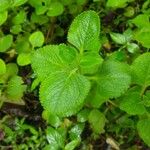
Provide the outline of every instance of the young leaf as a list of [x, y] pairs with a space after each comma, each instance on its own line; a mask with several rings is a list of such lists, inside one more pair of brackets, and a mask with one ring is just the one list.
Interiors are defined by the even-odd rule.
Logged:
[[23, 92], [25, 91], [26, 86], [21, 84], [23, 84], [23, 82], [22, 78], [18, 76], [13, 76], [15, 77], [12, 77], [8, 83], [8, 87], [6, 92], [9, 99], [15, 101], [13, 102], [21, 100], [22, 96], [23, 96]]
[[6, 11], [2, 12], [0, 12], [0, 26], [7, 20], [8, 12]]
[[5, 74], [6, 70], [6, 66], [4, 61], [1, 59], [0, 60], [0, 75]]
[[111, 33], [110, 35], [113, 41], [117, 43], [117, 44], [121, 44], [122, 45], [126, 44], [127, 40], [126, 42], [126, 38], [123, 34], [117, 33]]
[[126, 3], [130, 0], [108, 0], [106, 4], [107, 7], [118, 8], [123, 8], [128, 4]]
[[11, 46], [13, 41], [13, 36], [11, 35], [5, 35], [5, 36], [0, 38], [0, 52], [4, 52], [8, 50]]
[[99, 134], [104, 132], [104, 128], [106, 120], [106, 119], [103, 113], [102, 113], [98, 110], [96, 109], [94, 109], [90, 112], [89, 117], [89, 122], [93, 130], [96, 134]]
[[86, 11], [82, 13], [75, 18], [69, 29], [68, 36], [68, 41], [80, 50], [81, 54], [84, 50], [89, 50], [98, 51], [99, 49], [99, 43], [100, 25], [100, 21], [99, 17], [96, 12], [92, 11]]
[[[64, 147], [64, 137], [56, 130], [51, 127], [49, 127], [48, 129], [47, 127], [46, 134], [48, 135], [46, 135], [48, 142], [51, 146], [52, 150], [58, 150]], [[52, 148], [53, 147], [55, 148]]]
[[19, 54], [17, 58], [17, 61], [18, 65], [23, 66], [29, 65], [31, 62], [31, 54], [29, 53], [21, 53], [23, 54]]
[[46, 77], [52, 73], [59, 71], [66, 70], [67, 71], [71, 70], [69, 69], [74, 67], [69, 66], [75, 59], [76, 58], [76, 54], [75, 50], [70, 47], [69, 47], [65, 45], [50, 45], [39, 49], [33, 54], [32, 61], [32, 67], [35, 72], [38, 76], [38, 77], [41, 81], [45, 79]]
[[84, 76], [71, 72], [69, 75], [69, 73], [57, 72], [59, 73], [51, 74], [41, 83], [40, 92], [40, 100], [43, 107], [51, 113], [60, 116], [67, 116], [71, 115], [75, 113], [83, 106], [84, 100], [89, 91], [90, 87], [90, 83], [89, 82]]
[[81, 73], [84, 74], [92, 74], [96, 73], [99, 67], [102, 63], [103, 59], [102, 58], [98, 53], [86, 52], [85, 52], [81, 59], [80, 64]]
[[130, 85], [131, 79], [130, 75], [129, 74], [129, 69], [128, 71], [129, 66], [120, 62], [111, 60], [107, 60], [106, 62], [105, 60], [101, 67], [99, 72], [98, 87], [99, 94], [104, 98], [113, 98], [118, 97], [126, 91]]
[[64, 9], [64, 7], [62, 3], [58, 2], [52, 2], [48, 10], [47, 15], [48, 16], [52, 17], [61, 15], [63, 13]]
[[142, 46], [147, 47], [145, 48], [150, 48], [150, 42], [149, 38], [150, 32], [150, 26], [146, 26], [146, 27], [136, 30], [134, 34], [134, 39], [138, 41], [138, 42], [142, 44]]
[[44, 41], [44, 36], [42, 32], [41, 31], [37, 31], [33, 33], [32, 33], [29, 38], [29, 40], [32, 46], [35, 47], [41, 47], [43, 45]]
[[65, 146], [64, 150], [73, 150], [79, 145], [80, 141], [79, 139], [76, 139], [72, 141]]
[[150, 53], [148, 52], [149, 53], [145, 53], [136, 58], [133, 63], [131, 67], [132, 73], [132, 77], [133, 83], [140, 85], [146, 88], [146, 87], [150, 85]]
[[28, 0], [13, 0], [13, 7], [17, 7], [26, 3]]
[[150, 133], [150, 120], [148, 117], [147, 119], [143, 119], [139, 120], [138, 125], [137, 123], [137, 128], [139, 135], [148, 146], [150, 146], [150, 135], [149, 137]]
[[145, 113], [146, 111], [146, 110], [143, 104], [142, 105], [142, 100], [140, 94], [140, 90], [136, 88], [129, 90], [125, 95], [124, 94], [120, 100], [120, 109], [121, 109], [127, 112], [128, 114], [133, 115], [141, 115]]
[[10, 1], [8, 0], [1, 0], [0, 3], [0, 12], [2, 12], [6, 10], [6, 9], [10, 7]]

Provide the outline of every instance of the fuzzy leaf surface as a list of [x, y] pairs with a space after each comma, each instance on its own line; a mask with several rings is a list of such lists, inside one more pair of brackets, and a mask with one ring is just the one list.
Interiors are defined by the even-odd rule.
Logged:
[[83, 106], [84, 100], [88, 93], [90, 88], [90, 84], [89, 82], [84, 76], [76, 74], [77, 73], [71, 73], [69, 74], [65, 72], [58, 72], [54, 74], [50, 74], [41, 84], [40, 91], [40, 98], [42, 106], [51, 113], [60, 116], [67, 116], [71, 115], [75, 113]]
[[99, 49], [99, 41], [100, 25], [100, 21], [99, 17], [96, 12], [92, 11], [85, 11], [76, 17], [70, 27], [68, 34], [68, 41], [76, 47], [81, 51], [86, 50], [91, 50], [98, 51]]

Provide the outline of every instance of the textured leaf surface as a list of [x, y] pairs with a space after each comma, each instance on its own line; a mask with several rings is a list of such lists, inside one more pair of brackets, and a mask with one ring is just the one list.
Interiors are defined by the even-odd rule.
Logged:
[[150, 53], [145, 53], [141, 55], [137, 58], [136, 58], [131, 67], [132, 69], [132, 77], [133, 83], [139, 84], [140, 85], [146, 87], [150, 85]]
[[[49, 127], [49, 129], [48, 127], [46, 131], [47, 135], [48, 136], [46, 136], [49, 143], [51, 145], [51, 149], [53, 150], [55, 150], [53, 149], [58, 150], [63, 147], [64, 143], [64, 139], [62, 135], [56, 130], [51, 127]], [[55, 148], [52, 148], [53, 147]]]
[[137, 125], [138, 132], [140, 136], [147, 145], [150, 146], [150, 119], [148, 118], [149, 119], [144, 119], [139, 121]]
[[86, 50], [99, 50], [99, 40], [100, 26], [100, 22], [99, 17], [96, 12], [92, 11], [85, 11], [76, 17], [70, 27], [68, 34], [68, 41], [75, 46], [81, 51]]
[[120, 109], [121, 109], [127, 112], [128, 114], [133, 115], [141, 115], [145, 113], [146, 111], [146, 110], [142, 102], [141, 96], [140, 95], [140, 91], [136, 88], [137, 89], [133, 89], [127, 92], [127, 94], [123, 95], [123, 96], [120, 100]]
[[97, 72], [99, 67], [102, 63], [103, 59], [102, 58], [98, 53], [86, 52], [85, 52], [81, 59], [80, 63], [81, 71], [82, 74], [93, 74]]
[[122, 94], [127, 90], [129, 86], [131, 81], [131, 77], [130, 77], [128, 69], [128, 65], [115, 61], [109, 60], [106, 61], [105, 60], [101, 67], [99, 72], [98, 87], [99, 95], [101, 95], [101, 97], [107, 98], [111, 98], [118, 97]]
[[44, 80], [46, 77], [52, 73], [59, 71], [60, 71], [64, 70], [69, 71], [71, 67], [72, 69], [71, 65], [68, 65], [75, 59], [76, 55], [75, 51], [69, 47], [64, 45], [48, 45], [50, 46], [46, 46], [42, 48], [41, 48], [34, 52], [32, 59], [32, 65], [33, 69], [38, 76], [40, 80]]
[[82, 106], [84, 102], [84, 100], [86, 96], [89, 91], [90, 85], [89, 81], [83, 76], [81, 75], [70, 73], [71, 74], [63, 73], [56, 73], [48, 76], [44, 82], [42, 82], [40, 89], [40, 98], [42, 106], [47, 110], [54, 114], [61, 116], [67, 116], [77, 112]]

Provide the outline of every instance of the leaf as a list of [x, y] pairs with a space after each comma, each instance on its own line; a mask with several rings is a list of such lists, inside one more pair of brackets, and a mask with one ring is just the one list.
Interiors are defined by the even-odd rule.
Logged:
[[0, 12], [2, 12], [6, 10], [10, 7], [10, 1], [8, 0], [1, 0], [0, 3]]
[[48, 10], [47, 15], [48, 16], [52, 17], [61, 15], [63, 13], [64, 9], [64, 7], [62, 3], [58, 2], [52, 2]]
[[82, 54], [82, 51], [87, 50], [98, 51], [100, 46], [99, 40], [100, 28], [100, 21], [99, 17], [96, 12], [92, 11], [86, 11], [82, 13], [75, 18], [69, 29], [68, 36], [68, 38], [67, 36], [69, 42], [79, 49]]
[[23, 85], [23, 81], [21, 77], [17, 76], [14, 76], [9, 80], [8, 84], [7, 91], [6, 89], [7, 96], [9, 99], [15, 102], [20, 101], [23, 95], [24, 90], [25, 92], [26, 87], [27, 86]]
[[48, 142], [51, 146], [51, 147], [55, 147], [56, 148], [51, 150], [59, 150], [59, 149], [64, 147], [64, 140], [65, 140], [63, 136], [56, 130], [51, 127], [49, 127], [48, 129], [47, 127], [46, 134], [46, 135]]
[[126, 42], [126, 38], [123, 34], [117, 33], [110, 33], [110, 35], [113, 41], [117, 43], [117, 44], [121, 44], [122, 45], [126, 44], [127, 40]]
[[8, 50], [11, 46], [13, 42], [13, 36], [11, 35], [6, 35], [0, 38], [0, 52], [4, 52]]
[[141, 45], [147, 48], [150, 48], [150, 42], [149, 38], [150, 32], [150, 26], [146, 26], [148, 27], [144, 27], [135, 31], [134, 35], [134, 39], [140, 43], [143, 44]]
[[141, 14], [137, 16], [130, 21], [138, 27], [138, 28], [142, 28], [147, 26], [148, 27], [150, 25], [149, 20], [149, 15], [145, 14]]
[[0, 75], [7, 73], [6, 72], [6, 66], [5, 62], [1, 59], [0, 60]]
[[90, 84], [88, 80], [83, 76], [72, 72], [72, 73], [69, 74], [64, 72], [57, 72], [59, 73], [51, 74], [42, 82], [40, 89], [40, 100], [43, 107], [51, 113], [55, 115], [62, 116], [68, 116], [73, 114], [77, 112], [83, 106], [84, 100], [88, 93], [90, 88]]
[[74, 140], [82, 138], [80, 137], [84, 129], [84, 124], [80, 124], [82, 123], [78, 124], [77, 124], [72, 128], [71, 129], [69, 132], [69, 136], [71, 140]]
[[89, 117], [89, 122], [91, 126], [91, 127], [96, 134], [100, 134], [104, 132], [104, 128], [106, 120], [106, 119], [103, 113], [102, 114], [99, 110], [95, 109], [94, 109], [90, 112]]
[[31, 62], [31, 54], [29, 53], [22, 53], [18, 55], [17, 60], [18, 65], [23, 66], [29, 65]]
[[102, 58], [98, 53], [86, 52], [85, 52], [80, 61], [80, 65], [81, 73], [84, 74], [93, 74], [97, 72], [99, 67], [102, 63], [103, 59]]
[[133, 43], [129, 43], [128, 42], [127, 47], [128, 52], [133, 53], [135, 53], [139, 51], [139, 46], [137, 44]]
[[76, 139], [72, 141], [65, 146], [64, 150], [73, 150], [79, 145], [80, 141], [79, 139]]
[[73, 69], [75, 65], [71, 65], [73, 61], [74, 61], [76, 57], [76, 52], [75, 54], [74, 49], [72, 49], [69, 47], [65, 45], [48, 45], [50, 46], [46, 46], [42, 48], [41, 48], [34, 52], [32, 59], [32, 67], [35, 72], [38, 76], [38, 77], [41, 81], [45, 79], [46, 77], [52, 73], [59, 71], [66, 70], [66, 71], [70, 71], [70, 69]]
[[146, 87], [150, 85], [150, 53], [145, 53], [136, 58], [131, 66], [132, 73], [132, 77], [133, 83], [140, 85], [146, 88]]
[[26, 3], [28, 0], [13, 0], [13, 7], [17, 7], [22, 5]]
[[88, 116], [90, 112], [90, 109], [84, 109], [80, 111], [77, 115], [77, 120], [78, 122], [82, 122], [82, 123], [87, 121], [88, 120]]
[[129, 0], [108, 0], [106, 4], [107, 7], [118, 8], [124, 8], [127, 4], [128, 1], [129, 3]]
[[44, 36], [42, 32], [41, 31], [37, 31], [33, 33], [32, 33], [29, 38], [29, 40], [32, 46], [35, 47], [41, 47], [43, 45], [44, 41]]
[[137, 128], [139, 135], [148, 146], [150, 146], [150, 135], [149, 137], [150, 133], [150, 120], [148, 117], [147, 119], [143, 119], [139, 120], [138, 125], [137, 123]]
[[26, 20], [26, 12], [24, 10], [20, 10], [20, 11], [16, 16], [12, 18], [12, 23], [16, 25], [24, 23]]
[[129, 87], [131, 82], [131, 78], [129, 72], [129, 66], [126, 64], [116, 61], [110, 60], [106, 60], [108, 61], [104, 61], [99, 71], [98, 81], [98, 91], [100, 96], [106, 99], [107, 98], [113, 98], [118, 97], [124, 93]]
[[120, 98], [120, 106], [119, 104], [120, 109], [121, 109], [127, 112], [128, 114], [133, 115], [141, 115], [145, 113], [146, 111], [146, 110], [143, 104], [142, 105], [142, 100], [140, 94], [140, 90], [136, 88], [132, 89], [130, 89], [127, 93]]
[[0, 12], [0, 26], [7, 20], [8, 12], [6, 11], [2, 12]]

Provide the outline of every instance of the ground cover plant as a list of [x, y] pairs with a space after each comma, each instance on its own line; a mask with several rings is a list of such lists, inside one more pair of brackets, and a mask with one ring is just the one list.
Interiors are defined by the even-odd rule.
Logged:
[[63, 0], [0, 0], [0, 149], [5, 150], [38, 150], [91, 150], [124, 149], [131, 150], [150, 149], [150, 54], [150, 40], [149, 36], [150, 32], [150, 0]]

